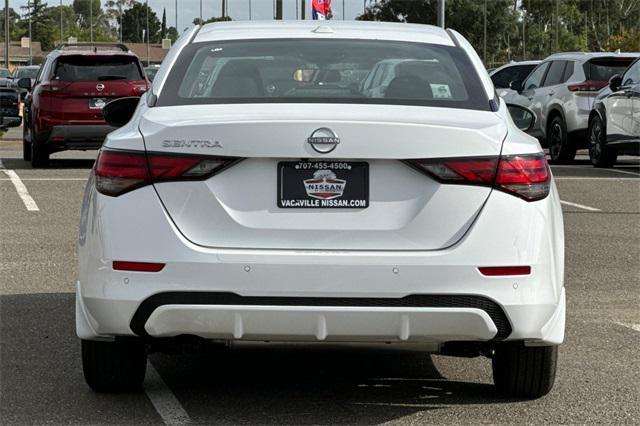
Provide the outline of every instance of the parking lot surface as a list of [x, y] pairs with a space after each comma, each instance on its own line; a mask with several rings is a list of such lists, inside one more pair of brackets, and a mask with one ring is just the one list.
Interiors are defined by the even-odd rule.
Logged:
[[575, 165], [552, 167], [563, 202], [566, 237], [567, 328], [565, 345], [561, 346], [556, 386], [548, 396], [534, 401], [505, 400], [493, 391], [489, 359], [480, 358], [466, 359], [384, 350], [370, 352], [326, 346], [259, 344], [198, 348], [192, 353], [176, 355], [152, 354], [144, 393], [117, 395], [94, 394], [85, 384], [82, 375], [79, 346], [74, 327], [74, 285], [76, 278], [76, 241], [82, 192], [96, 153], [69, 152], [53, 155], [50, 169], [35, 170], [21, 159], [21, 143], [0, 140], [0, 424], [89, 423], [117, 424], [250, 423], [270, 424], [439, 423], [640, 423], [640, 169], [638, 158], [623, 157], [614, 170], [594, 169], [582, 154]]

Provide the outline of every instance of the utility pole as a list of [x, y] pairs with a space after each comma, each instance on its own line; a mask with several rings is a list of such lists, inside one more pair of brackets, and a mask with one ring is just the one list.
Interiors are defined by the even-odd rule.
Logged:
[[10, 43], [9, 39], [10, 35], [9, 26], [9, 0], [5, 0], [4, 19], [5, 17], [5, 65], [8, 70], [9, 66], [9, 51]]
[[522, 19], [523, 19], [522, 24], [522, 37], [523, 55], [522, 60], [526, 60], [526, 13], [524, 13]]
[[89, 0], [90, 4], [90, 40], [92, 44], [93, 42], [93, 0]]
[[486, 67], [487, 63], [486, 61], [487, 59], [487, 6], [487, 0], [484, 0], [484, 8], [483, 12], [484, 16], [483, 31], [483, 61]]
[[301, 16], [300, 20], [305, 20], [306, 18], [306, 4], [305, 0], [300, 0]]
[[249, 12], [249, 20], [252, 20], [252, 0], [248, 0]]
[[63, 31], [63, 9], [62, 0], [60, 0], [60, 43], [63, 43], [64, 38]]
[[222, 15], [220, 16], [224, 17], [227, 16], [227, 7], [226, 0], [222, 0]]
[[445, 28], [445, 0], [438, 0], [437, 7], [438, 8], [437, 13], [437, 23], [439, 27], [444, 28]]
[[276, 4], [275, 17], [276, 20], [282, 20], [283, 18], [283, 1], [281, 0], [276, 0]]
[[149, 9], [148, 0], [146, 0], [146, 25], [147, 51], [147, 66], [151, 65], [150, 64], [150, 47], [149, 43], [150, 39], [149, 28]]
[[203, 14], [202, 7], [203, 9], [202, 0], [200, 0], [200, 10], [199, 15], [200, 23], [202, 26], [203, 18]]
[[178, 0], [175, 0], [175, 27], [177, 35], [179, 36], [178, 18]]
[[[558, 51], [559, 49], [559, 0], [556, 0], [556, 18], [555, 35], [555, 39], [556, 43], [555, 46], [555, 50]], [[607, 6], [607, 11], [608, 9], [608, 4]]]
[[347, 19], [345, 17], [345, 0], [342, 0], [342, 18], [343, 20]]
[[119, 37], [121, 44], [123, 40], [123, 7], [122, 9], [123, 3], [122, 5], [123, 0], [119, 0], [119, 14], [120, 18], [119, 33]]
[[[29, 65], [32, 65], [32, 17], [31, 8], [33, 7], [33, 3], [30, 1], [28, 1], [26, 6], [22, 7], [21, 8], [21, 9], [25, 9], [27, 10], [28, 18], [28, 22], [29, 42]], [[6, 13], [8, 13], [8, 9], [6, 9]]]

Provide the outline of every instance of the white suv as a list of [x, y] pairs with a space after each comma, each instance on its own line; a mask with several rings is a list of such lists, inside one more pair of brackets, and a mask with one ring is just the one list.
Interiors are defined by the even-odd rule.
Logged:
[[621, 74], [640, 54], [636, 53], [560, 53], [549, 56], [533, 70], [524, 81], [513, 81], [512, 88], [517, 91], [502, 96], [507, 102], [527, 107], [537, 115], [536, 123], [529, 133], [546, 143], [549, 149], [551, 161], [561, 163], [573, 161], [577, 150], [588, 147], [587, 131], [589, 116], [598, 92], [607, 85], [610, 77], [616, 74]]
[[[81, 217], [77, 298], [77, 334], [82, 340], [83, 367], [88, 384], [98, 392], [137, 389], [144, 378], [147, 349], [161, 343], [189, 340], [374, 343], [423, 348], [424, 352], [492, 357], [496, 387], [507, 394], [540, 397], [553, 387], [558, 345], [563, 341], [565, 316], [563, 223], [557, 190], [538, 141], [517, 129], [473, 48], [459, 33], [430, 26], [355, 22], [212, 23], [189, 31], [171, 49], [146, 96], [110, 102], [103, 113], [112, 126], [128, 123], [107, 137], [88, 182]], [[365, 76], [381, 61], [407, 59], [430, 66], [407, 67], [389, 82], [381, 98], [362, 94], [353, 76]], [[517, 120], [527, 127], [522, 108]]]

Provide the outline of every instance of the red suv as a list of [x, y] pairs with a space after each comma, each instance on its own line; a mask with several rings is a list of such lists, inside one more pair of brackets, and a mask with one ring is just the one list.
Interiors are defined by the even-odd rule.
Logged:
[[124, 44], [102, 43], [61, 44], [48, 55], [38, 74], [32, 89], [30, 79], [21, 79], [17, 85], [30, 91], [25, 100], [24, 110], [23, 155], [24, 160], [30, 161], [34, 167], [47, 167], [51, 153], [73, 149], [80, 150], [99, 149], [106, 135], [116, 129], [106, 124], [102, 114], [102, 107], [112, 99], [130, 96], [140, 96], [150, 87], [139, 59]]

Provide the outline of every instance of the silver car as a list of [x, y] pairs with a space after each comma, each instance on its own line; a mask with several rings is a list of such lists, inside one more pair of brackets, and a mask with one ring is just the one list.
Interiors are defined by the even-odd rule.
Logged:
[[511, 88], [516, 90], [503, 96], [507, 102], [524, 106], [534, 111], [537, 117], [536, 123], [529, 133], [538, 138], [549, 148], [551, 160], [557, 163], [569, 162], [573, 160], [577, 149], [587, 148], [587, 132], [589, 115], [598, 92], [607, 85], [610, 77], [623, 72], [640, 53], [579, 53], [560, 53], [549, 56], [533, 70], [523, 82], [514, 81]]

